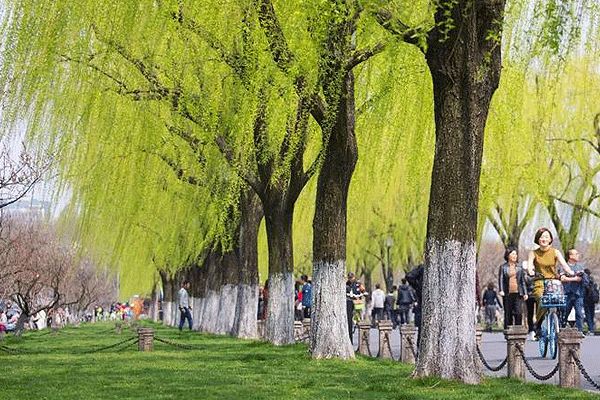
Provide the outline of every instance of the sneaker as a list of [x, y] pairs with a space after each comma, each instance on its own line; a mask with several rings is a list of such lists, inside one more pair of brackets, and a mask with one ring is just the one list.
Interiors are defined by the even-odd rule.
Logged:
[[531, 341], [535, 341], [536, 339], [535, 332], [533, 331], [531, 331], [528, 333], [527, 340]]

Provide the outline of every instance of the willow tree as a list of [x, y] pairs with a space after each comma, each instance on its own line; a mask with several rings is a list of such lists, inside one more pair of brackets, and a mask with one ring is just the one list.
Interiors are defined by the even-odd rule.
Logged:
[[474, 336], [475, 303], [472, 295], [475, 291], [475, 258], [480, 169], [483, 149], [483, 135], [490, 102], [499, 82], [501, 64], [500, 53], [501, 30], [503, 21], [504, 1], [467, 1], [437, 2], [435, 6], [434, 27], [423, 32], [414, 31], [405, 24], [389, 9], [377, 10], [376, 16], [381, 25], [402, 40], [418, 46], [422, 49], [432, 76], [436, 135], [427, 231], [423, 293], [423, 329], [415, 376], [433, 375], [474, 383], [479, 382]]
[[[25, 114], [30, 118], [29, 129], [32, 136], [42, 137], [39, 126], [46, 125], [51, 140], [61, 152], [64, 182], [74, 191], [73, 212], [80, 217], [82, 241], [95, 246], [98, 254], [120, 269], [122, 281], [132, 290], [145, 290], [153, 279], [156, 265], [172, 274], [178, 269], [198, 262], [198, 258], [206, 249], [217, 248], [222, 253], [233, 252], [243, 256], [253, 251], [235, 251], [243, 239], [252, 244], [258, 225], [256, 218], [248, 219], [249, 230], [238, 231], [239, 211], [253, 206], [239, 178], [223, 168], [223, 157], [215, 146], [206, 146], [216, 140], [214, 126], [227, 118], [245, 129], [251, 122], [252, 112], [234, 114], [248, 117], [235, 119], [231, 111], [243, 104], [227, 79], [229, 68], [209, 66], [203, 56], [209, 45], [190, 46], [173, 15], [178, 9], [179, 2], [110, 4], [110, 13], [106, 13], [108, 3], [68, 3], [38, 2], [34, 4], [14, 4], [8, 9], [9, 17], [5, 20], [6, 34], [13, 44], [3, 52], [3, 77], [9, 77], [15, 84], [9, 103], [10, 122]], [[257, 272], [242, 271], [239, 278], [252, 280], [247, 296], [237, 303], [249, 308], [243, 320], [255, 322], [257, 295]], [[257, 269], [251, 258], [239, 264]], [[190, 55], [195, 63], [182, 62], [182, 54]], [[227, 320], [232, 321], [233, 307], [227, 307]]]
[[[600, 88], [600, 82], [597, 77], [595, 62], [593, 57], [575, 55], [569, 58], [559, 79], [555, 79], [553, 73], [539, 78], [539, 85], [545, 88], [551, 86], [557, 96], [547, 111], [549, 120], [546, 136], [548, 148], [550, 174], [553, 178], [552, 183], [545, 192], [546, 198], [544, 202], [551, 220], [555, 227], [564, 251], [575, 247], [585, 222], [591, 219], [600, 217], [599, 207], [600, 191], [597, 181], [600, 170], [600, 143], [599, 110], [595, 104], [590, 104], [589, 99]], [[557, 114], [559, 110], [568, 110], [568, 113]]]

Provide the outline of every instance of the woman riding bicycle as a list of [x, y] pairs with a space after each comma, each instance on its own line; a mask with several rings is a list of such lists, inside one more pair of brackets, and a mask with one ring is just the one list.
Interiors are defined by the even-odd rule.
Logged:
[[540, 331], [542, 322], [546, 314], [546, 308], [542, 307], [541, 300], [544, 293], [544, 280], [560, 279], [560, 275], [556, 265], [559, 264], [567, 274], [573, 276], [573, 271], [567, 263], [560, 251], [552, 247], [553, 237], [550, 231], [546, 228], [539, 228], [535, 234], [534, 241], [539, 247], [529, 253], [528, 264], [527, 264], [529, 275], [534, 276], [534, 287], [533, 294], [537, 301], [536, 324], [536, 336], [540, 338]]

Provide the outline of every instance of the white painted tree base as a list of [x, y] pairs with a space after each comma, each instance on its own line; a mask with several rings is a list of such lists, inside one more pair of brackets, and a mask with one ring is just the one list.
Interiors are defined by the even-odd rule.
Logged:
[[335, 263], [318, 262], [313, 264], [313, 294], [311, 324], [310, 347], [312, 358], [332, 358], [351, 359], [355, 358], [354, 351], [349, 337], [346, 306], [345, 271], [345, 262], [341, 260]]
[[294, 334], [293, 330], [294, 320], [294, 283], [292, 274], [288, 272], [286, 273], [273, 273], [269, 275], [269, 300], [267, 306], [267, 317], [265, 329], [265, 339], [270, 342], [276, 345], [284, 345], [294, 343]]
[[235, 285], [228, 284], [221, 287], [220, 294], [219, 304], [216, 327], [216, 334], [232, 334], [235, 319], [236, 305], [238, 297], [237, 294], [238, 287]]
[[238, 299], [236, 305], [235, 320], [232, 335], [244, 339], [258, 339], [257, 328], [258, 296], [259, 289], [258, 285], [250, 285], [240, 284], [238, 287]]
[[451, 240], [441, 242], [430, 240], [427, 244], [423, 291], [423, 313], [421, 343], [418, 359], [414, 375], [418, 377], [436, 376], [446, 379], [455, 379], [466, 383], [475, 384], [480, 382], [481, 374], [477, 360], [475, 336], [475, 280], [476, 248], [475, 243], [462, 243]]

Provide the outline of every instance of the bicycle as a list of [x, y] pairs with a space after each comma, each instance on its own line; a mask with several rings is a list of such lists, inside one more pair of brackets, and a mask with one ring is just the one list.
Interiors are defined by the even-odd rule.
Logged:
[[549, 356], [553, 359], [557, 357], [558, 339], [558, 334], [560, 330], [559, 318], [557, 312], [559, 308], [563, 308], [566, 304], [566, 297], [563, 290], [562, 283], [558, 280], [548, 279], [544, 281], [544, 293], [541, 299], [541, 307], [549, 309], [541, 327], [541, 333], [538, 342], [539, 350], [542, 357], [546, 357], [549, 350]]

